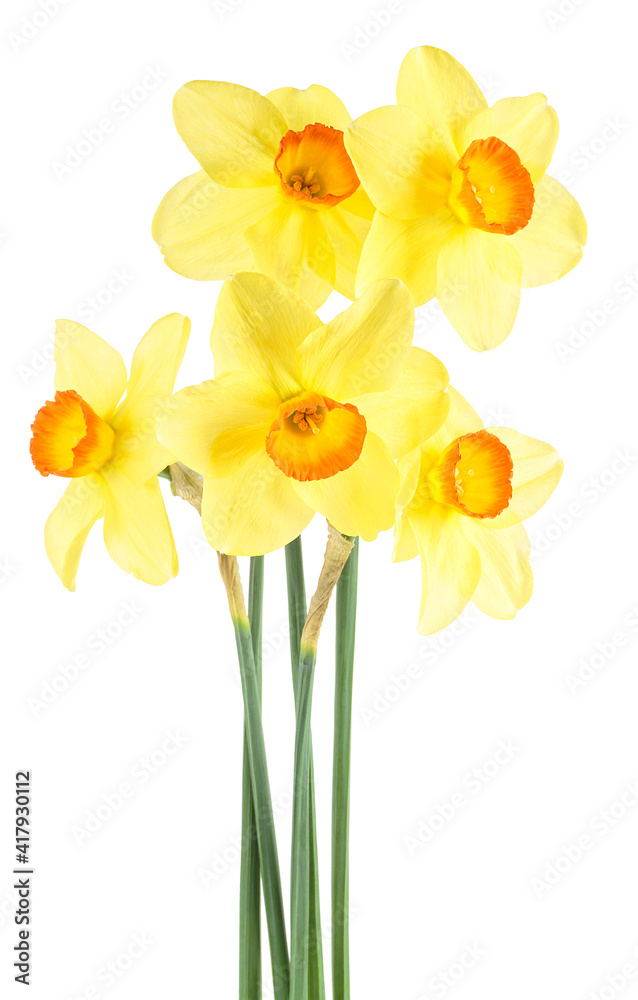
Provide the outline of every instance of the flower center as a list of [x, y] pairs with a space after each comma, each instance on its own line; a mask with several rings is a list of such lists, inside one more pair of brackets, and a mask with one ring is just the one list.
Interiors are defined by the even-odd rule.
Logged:
[[525, 227], [531, 219], [535, 200], [534, 187], [528, 170], [523, 166], [517, 153], [503, 141], [493, 136], [487, 139], [473, 140], [453, 170], [449, 205], [464, 224], [486, 231], [506, 235], [512, 235]]
[[98, 471], [113, 455], [114, 431], [73, 389], [56, 392], [54, 401], [47, 401], [37, 414], [31, 428], [33, 433], [30, 445], [31, 456], [37, 470], [44, 476], [51, 474], [68, 478], [76, 478]]
[[291, 399], [282, 404], [266, 438], [266, 451], [277, 466], [286, 476], [301, 481], [326, 479], [352, 466], [360, 456], [367, 431], [365, 419], [353, 404], [343, 404], [317, 393], [306, 392]]
[[513, 464], [510, 451], [497, 436], [484, 429], [458, 438], [445, 449], [429, 475], [433, 500], [456, 507], [462, 514], [477, 518], [493, 518], [507, 508], [512, 497], [512, 486]]
[[289, 183], [296, 192], [300, 192], [312, 196], [319, 193], [320, 189], [320, 185], [316, 179], [316, 172], [314, 168], [308, 168], [303, 175], [295, 174], [291, 175]]
[[308, 124], [302, 131], [288, 131], [281, 140], [274, 167], [286, 195], [302, 204], [314, 207], [332, 207], [355, 192], [359, 185], [359, 180], [344, 145], [343, 132], [320, 123]]

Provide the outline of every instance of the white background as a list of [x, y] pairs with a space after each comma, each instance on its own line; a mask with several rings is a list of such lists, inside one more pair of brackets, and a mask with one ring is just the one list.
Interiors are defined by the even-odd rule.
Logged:
[[[559, 112], [561, 132], [550, 174], [561, 177], [585, 209], [590, 239], [583, 262], [561, 282], [524, 293], [516, 329], [504, 345], [485, 355], [471, 353], [432, 303], [418, 310], [417, 342], [444, 359], [454, 383], [486, 419], [553, 442], [566, 460], [565, 478], [544, 510], [528, 525], [534, 546], [535, 596], [515, 622], [492, 621], [471, 608], [460, 624], [429, 640], [417, 636], [419, 565], [392, 566], [390, 536], [363, 546], [354, 712], [351, 893], [353, 998], [582, 998], [638, 995], [638, 928], [636, 924], [638, 797], [628, 793], [612, 829], [601, 816], [638, 777], [636, 513], [638, 450], [635, 401], [638, 252], [636, 245], [635, 35], [629, 1], [402, 3], [376, 36], [371, 12], [388, 9], [381, 1], [185, 0], [69, 0], [47, 19], [34, 0], [10, 0], [2, 10], [3, 122], [1, 244], [3, 291], [1, 584], [4, 662], [1, 699], [0, 972], [2, 995], [22, 995], [12, 980], [12, 786], [16, 769], [34, 771], [33, 997], [56, 1000], [98, 995], [114, 998], [236, 997], [237, 917], [242, 708], [231, 630], [214, 558], [189, 507], [167, 496], [182, 564], [178, 579], [157, 590], [126, 577], [108, 558], [97, 526], [86, 547], [74, 596], [64, 591], [43, 554], [42, 525], [65, 484], [40, 478], [29, 464], [29, 423], [53, 390], [50, 343], [56, 316], [82, 319], [127, 358], [152, 321], [173, 310], [190, 315], [194, 330], [178, 387], [212, 377], [208, 338], [219, 284], [189, 282], [166, 268], [149, 232], [153, 212], [166, 190], [197, 167], [171, 123], [171, 95], [190, 78], [230, 80], [264, 92], [283, 85], [326, 84], [342, 98], [353, 116], [394, 101], [395, 79], [403, 55], [416, 44], [435, 44], [453, 53], [483, 85], [490, 100], [542, 90]], [[267, 558], [265, 717], [286, 896], [294, 713], [287, 648], [283, 555]], [[328, 932], [333, 622], [329, 618], [319, 649], [314, 718], [325, 923]], [[123, 781], [134, 786], [134, 796], [80, 846], [76, 830]], [[106, 116], [115, 124], [97, 148], [60, 179], [53, 166]], [[126, 952], [137, 933], [154, 943], [110, 988], [98, 981], [100, 969]], [[47, 708], [36, 712], [30, 703], [81, 653], [90, 664]], [[176, 730], [186, 742], [143, 782], [131, 775]], [[95, 633], [116, 621], [125, 601], [143, 609], [102, 654]], [[325, 529], [317, 518], [306, 543], [309, 588], [320, 568]], [[593, 846], [577, 861], [561, 861], [551, 889], [537, 881], [585, 833]], [[435, 978], [459, 961], [469, 945], [483, 954], [453, 986]], [[126, 273], [126, 287], [89, 320], [90, 297], [106, 299], [113, 270]], [[599, 669], [574, 692], [566, 681], [593, 658]], [[460, 792], [466, 802], [445, 824], [431, 818]], [[501, 740], [518, 748], [503, 767], [489, 764]], [[477, 768], [492, 779], [477, 792], [466, 776]], [[120, 95], [135, 92], [138, 104], [122, 119]], [[324, 318], [345, 307], [336, 294], [322, 311]]]

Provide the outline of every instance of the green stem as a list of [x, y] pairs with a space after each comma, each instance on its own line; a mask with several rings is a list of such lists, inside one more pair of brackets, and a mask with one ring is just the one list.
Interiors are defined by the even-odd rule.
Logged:
[[311, 731], [310, 725], [316, 649], [302, 647], [299, 656], [297, 691], [297, 719], [295, 755], [292, 855], [291, 934], [291, 967], [290, 1000], [309, 1000], [310, 966], [314, 963], [317, 944], [310, 934], [312, 909], [311, 900], [311, 883], [314, 877], [311, 849], [312, 838], [311, 823], [315, 813], [311, 808], [310, 786], [312, 773]]
[[291, 661], [293, 672], [293, 680], [296, 695], [301, 637], [307, 614], [307, 608], [301, 535], [285, 546], [285, 554], [287, 577]]
[[[261, 891], [259, 849], [256, 832], [256, 820], [251, 783], [248, 737], [245, 729], [242, 786], [242, 848], [240, 882], [240, 936], [239, 959], [239, 1000], [261, 1000], [262, 994], [261, 963]], [[264, 556], [251, 557], [250, 566], [248, 613], [250, 626], [258, 692], [261, 698], [262, 674], [262, 639]]]
[[332, 975], [334, 1000], [350, 1000], [349, 947], [349, 862], [348, 857], [351, 733], [353, 677], [357, 596], [358, 556], [358, 537], [351, 552], [337, 585], [336, 612], [336, 674], [334, 728], [332, 829]]
[[[309, 873], [307, 886], [308, 892], [307, 967], [307, 1000], [325, 1000], [325, 992], [320, 910], [318, 859], [316, 831], [316, 813], [311, 735], [309, 731], [308, 797], [308, 829]], [[307, 612], [301, 536], [286, 546], [285, 553], [287, 574], [291, 661], [296, 705], [299, 709], [300, 682], [300, 655], [301, 637]], [[293, 903], [295, 888], [294, 858], [291, 907]], [[295, 953], [295, 965], [298, 958]]]
[[236, 592], [238, 588], [234, 576], [236, 569], [229, 561], [230, 557], [220, 556], [229, 591], [231, 611], [235, 632], [244, 701], [246, 733], [262, 880], [271, 954], [275, 1000], [289, 1000], [289, 986], [290, 968], [275, 830], [261, 713], [261, 703], [250, 628], [246, 613], [242, 612]]

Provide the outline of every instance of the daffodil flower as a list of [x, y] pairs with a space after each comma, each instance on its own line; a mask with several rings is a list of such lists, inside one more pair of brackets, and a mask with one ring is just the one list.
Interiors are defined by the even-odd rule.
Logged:
[[30, 450], [36, 469], [44, 476], [55, 475], [72, 481], [45, 525], [45, 547], [51, 564], [65, 586], [74, 591], [77, 571], [84, 544], [95, 521], [104, 516], [104, 541], [113, 560], [125, 571], [151, 584], [162, 584], [177, 573], [179, 562], [156, 475], [174, 459], [155, 437], [155, 418], [170, 393], [188, 341], [190, 322], [182, 316], [174, 313], [154, 323], [135, 350], [129, 380], [121, 355], [88, 328], [68, 320], [57, 321], [55, 343], [55, 400], [46, 402], [35, 417]]
[[178, 132], [203, 169], [179, 182], [162, 200], [153, 223], [153, 236], [161, 248], [167, 264], [181, 275], [200, 280], [223, 279], [233, 272], [255, 269], [285, 283], [316, 308], [323, 303], [334, 288], [349, 298], [354, 298], [354, 281], [361, 251], [374, 211], [360, 184], [344, 145], [344, 131], [352, 119], [342, 103], [329, 89], [314, 85], [305, 90], [282, 88], [264, 96], [248, 88], [224, 82], [194, 81], [179, 89], [174, 100], [174, 118]]
[[502, 99], [490, 108], [475, 81], [455, 59], [439, 48], [423, 47], [410, 50], [401, 67], [397, 85], [397, 106], [384, 107], [363, 115], [346, 130], [345, 143], [361, 181], [377, 210], [361, 258], [356, 285], [357, 294], [381, 277], [398, 277], [410, 288], [417, 306], [436, 296], [443, 311], [468, 345], [480, 351], [495, 347], [509, 335], [518, 311], [521, 287], [534, 287], [559, 279], [579, 262], [586, 239], [586, 223], [576, 200], [555, 180], [546, 174], [558, 136], [558, 118], [542, 94]]
[[324, 326], [307, 303], [283, 285], [259, 273], [240, 273], [225, 283], [219, 297], [211, 338], [216, 379], [178, 392], [157, 424], [158, 438], [181, 462], [203, 475], [202, 525], [212, 547], [232, 555], [259, 555], [281, 547], [298, 536], [318, 511], [341, 532], [373, 540], [379, 532], [392, 526], [399, 479], [395, 459], [407, 453], [439, 427], [448, 412], [447, 374], [442, 364], [424, 350], [410, 347], [414, 320], [411, 295], [398, 280], [379, 281], [345, 311]]
[[536, 512], [552, 494], [562, 474], [563, 464], [553, 446], [504, 427], [485, 428], [479, 417], [458, 392], [450, 387], [450, 410], [446, 421], [431, 439], [400, 460], [401, 487], [398, 495], [394, 559], [398, 562], [421, 555], [422, 593], [419, 632], [429, 635], [454, 621], [470, 600], [485, 613], [498, 619], [511, 619], [528, 601], [532, 592], [529, 537], [521, 522]]

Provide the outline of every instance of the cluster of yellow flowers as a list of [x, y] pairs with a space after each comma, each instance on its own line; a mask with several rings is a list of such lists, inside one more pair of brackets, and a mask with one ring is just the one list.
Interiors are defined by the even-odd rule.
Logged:
[[[553, 447], [505, 427], [485, 428], [476, 413], [449, 384], [443, 364], [412, 343], [415, 307], [437, 295], [441, 308], [467, 344], [479, 351], [500, 345], [513, 327], [522, 288], [557, 280], [579, 261], [586, 238], [585, 220], [573, 197], [546, 173], [559, 132], [556, 115], [542, 94], [487, 103], [473, 79], [448, 53], [425, 46], [408, 53], [398, 76], [397, 104], [372, 111], [352, 122], [342, 102], [325, 87], [283, 88], [264, 96], [235, 84], [198, 81], [183, 86], [174, 99], [176, 129], [202, 168], [170, 190], [157, 210], [152, 232], [170, 268], [194, 280], [224, 279], [211, 334], [215, 379], [170, 395], [189, 335], [189, 321], [175, 314], [154, 323], [135, 351], [128, 383], [122, 357], [95, 334], [71, 321], [59, 321], [56, 338], [56, 395], [35, 417], [31, 450], [37, 470], [73, 480], [45, 526], [46, 551], [63, 584], [73, 590], [81, 551], [91, 526], [103, 515], [105, 544], [118, 566], [151, 584], [162, 584], [177, 572], [177, 555], [156, 475], [178, 461], [203, 475], [202, 520], [211, 546], [233, 555], [261, 555], [289, 543], [320, 512], [343, 534], [370, 540], [395, 525], [395, 561], [420, 556], [424, 578], [419, 630], [429, 634], [450, 623], [470, 600], [493, 618], [512, 618], [531, 595], [530, 546], [522, 521], [540, 508], [560, 480], [562, 464]], [[334, 289], [355, 301], [326, 325], [314, 312]]]

